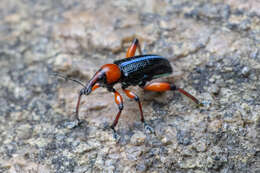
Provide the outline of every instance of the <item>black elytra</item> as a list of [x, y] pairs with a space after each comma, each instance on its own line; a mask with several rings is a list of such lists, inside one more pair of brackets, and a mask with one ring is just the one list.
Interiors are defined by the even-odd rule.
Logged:
[[133, 85], [135, 85], [144, 86], [146, 82], [150, 81], [157, 78], [168, 75], [172, 73], [172, 68], [169, 61], [165, 58], [161, 56], [152, 54], [147, 54], [149, 55], [141, 55], [114, 61], [114, 64], [118, 65], [121, 71], [122, 75], [120, 82], [122, 82], [123, 86], [126, 87]]

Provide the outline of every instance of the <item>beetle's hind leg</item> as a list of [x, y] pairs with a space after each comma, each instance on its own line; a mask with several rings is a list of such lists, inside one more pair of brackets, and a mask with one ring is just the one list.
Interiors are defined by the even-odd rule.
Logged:
[[129, 46], [128, 50], [126, 54], [126, 58], [132, 57], [135, 56], [136, 49], [138, 48], [138, 50], [141, 56], [142, 54], [141, 48], [139, 42], [137, 38], [135, 38], [132, 43], [130, 47]]
[[203, 106], [202, 105], [199, 101], [199, 100], [189, 93], [183, 89], [177, 87], [176, 85], [168, 83], [169, 82], [152, 82], [150, 83], [145, 85], [143, 88], [145, 90], [153, 91], [158, 92], [168, 91], [170, 90], [174, 91], [178, 91], [188, 97], [199, 106]]
[[143, 115], [142, 106], [138, 96], [131, 91], [123, 88], [123, 90], [129, 98], [134, 99], [138, 104], [140, 112], [141, 120], [141, 121], [144, 125], [145, 130], [148, 131], [150, 132], [148, 133], [155, 133], [152, 127], [147, 124], [145, 120]]

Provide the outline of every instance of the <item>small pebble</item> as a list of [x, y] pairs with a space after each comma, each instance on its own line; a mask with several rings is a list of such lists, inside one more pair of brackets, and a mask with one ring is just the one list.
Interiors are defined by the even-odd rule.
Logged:
[[219, 93], [220, 89], [218, 85], [214, 84], [209, 87], [209, 92], [216, 95]]
[[242, 70], [242, 74], [245, 78], [246, 77], [250, 74], [250, 70], [249, 67], [245, 66], [245, 68], [244, 66]]
[[142, 145], [144, 142], [146, 138], [145, 134], [143, 132], [137, 131], [139, 132], [135, 132], [135, 133], [131, 138], [130, 140], [131, 144], [138, 146], [136, 145]]

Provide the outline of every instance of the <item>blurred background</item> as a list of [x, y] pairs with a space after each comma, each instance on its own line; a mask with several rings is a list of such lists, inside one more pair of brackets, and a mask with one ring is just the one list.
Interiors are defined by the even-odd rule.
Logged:
[[[67, 172], [188, 172], [192, 173], [215, 172], [260, 172], [260, 143], [259, 139], [260, 123], [260, 4], [259, 0], [214, 0], [210, 1], [204, 0], [193, 1], [189, 0], [155, 0], [133, 1], [113, 0], [71, 1], [61, 0], [57, 1], [47, 0], [2, 0], [0, 6], [0, 141], [0, 172], [39, 172], [43, 173], [54, 172], [62, 173]], [[124, 99], [124, 108], [117, 127], [120, 138], [118, 142], [114, 140], [112, 132], [108, 127], [113, 121], [118, 110], [112, 94], [101, 88], [89, 95], [82, 98], [80, 117], [84, 122], [78, 127], [73, 126], [74, 114], [78, 93], [82, 86], [50, 75], [54, 72], [80, 80], [85, 84], [102, 65], [124, 58], [128, 47], [134, 38], [139, 39], [143, 53], [159, 54], [170, 60], [174, 74], [160, 81], [171, 81], [188, 91], [204, 103], [204, 107], [198, 109], [195, 104], [180, 94], [171, 92], [159, 93], [145, 92], [137, 87], [130, 87], [142, 100], [144, 115], [148, 124], [154, 128], [156, 134], [147, 134], [142, 125], [137, 104], [122, 94]], [[121, 94], [120, 85], [115, 85]]]

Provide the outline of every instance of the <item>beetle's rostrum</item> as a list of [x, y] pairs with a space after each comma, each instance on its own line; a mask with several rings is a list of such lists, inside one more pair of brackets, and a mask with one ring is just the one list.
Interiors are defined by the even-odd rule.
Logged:
[[[147, 127], [148, 126], [145, 122], [144, 116], [143, 115], [142, 106], [138, 96], [131, 91], [126, 88], [132, 86], [138, 86], [146, 90], [158, 92], [169, 91], [178, 91], [193, 100], [196, 104], [201, 105], [199, 101], [193, 96], [186, 91], [178, 87], [172, 83], [166, 82], [151, 82], [151, 80], [167, 75], [172, 74], [172, 68], [169, 61], [165, 58], [161, 56], [152, 54], [143, 55], [139, 44], [137, 39], [134, 39], [126, 54], [126, 58], [119, 60], [113, 62], [113, 64], [106, 64], [101, 67], [95, 74], [81, 91], [80, 91], [76, 107], [76, 113], [75, 115], [77, 120], [80, 121], [78, 113], [79, 113], [79, 107], [82, 94], [83, 95], [89, 95], [91, 92], [100, 87], [108, 88], [108, 91], [113, 92], [115, 96], [115, 101], [118, 106], [119, 110], [114, 121], [111, 126], [112, 129], [115, 135], [116, 134], [115, 127], [117, 124], [120, 116], [123, 109], [123, 100], [121, 94], [112, 87], [117, 83], [121, 83], [122, 89], [126, 95], [130, 98], [135, 100], [138, 104], [142, 123]], [[137, 48], [138, 48], [141, 55], [137, 56], [134, 56]]]

